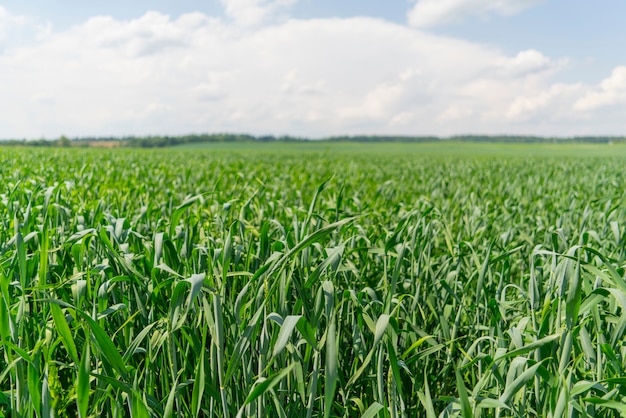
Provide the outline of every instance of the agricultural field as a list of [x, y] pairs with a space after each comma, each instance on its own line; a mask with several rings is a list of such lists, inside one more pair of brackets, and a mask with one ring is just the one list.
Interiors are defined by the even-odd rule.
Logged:
[[474, 145], [405, 147], [399, 144], [366, 146], [309, 144], [307, 148], [246, 146], [163, 150], [0, 148], [0, 411], [8, 417], [94, 416], [323, 417], [616, 417], [626, 415], [626, 201], [626, 150], [620, 146], [530, 146]]

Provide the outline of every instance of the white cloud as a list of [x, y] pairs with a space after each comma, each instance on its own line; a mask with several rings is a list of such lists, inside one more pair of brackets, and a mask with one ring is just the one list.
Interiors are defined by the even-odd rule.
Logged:
[[602, 81], [598, 86], [590, 91], [585, 95], [575, 102], [574, 107], [576, 110], [589, 111], [620, 105], [626, 104], [626, 66], [621, 66], [614, 69], [611, 76]]
[[50, 25], [43, 25], [26, 16], [12, 14], [5, 8], [0, 5], [0, 52], [4, 48], [14, 45], [22, 44], [31, 40], [40, 38], [50, 32]]
[[226, 14], [240, 24], [247, 26], [260, 24], [276, 13], [285, 8], [294, 4], [298, 0], [220, 0], [224, 7]]
[[560, 69], [568, 64], [568, 60], [564, 59], [556, 60], [556, 61], [544, 55], [540, 52], [531, 48], [530, 50], [521, 51], [513, 57], [504, 57], [498, 63], [503, 75], [515, 77], [532, 74], [539, 74], [547, 71], [551, 71]]
[[4, 41], [6, 37], [8, 32], [13, 29], [18, 28], [25, 25], [27, 21], [26, 17], [11, 15], [4, 7], [0, 6], [0, 41]]
[[173, 19], [153, 11], [135, 20], [122, 21], [109, 17], [96, 17], [67, 30], [47, 33], [41, 39], [0, 50], [0, 138], [15, 137], [150, 134], [177, 134], [191, 132], [248, 132], [254, 134], [289, 134], [314, 137], [349, 133], [394, 134], [518, 133], [561, 134], [595, 133], [592, 128], [623, 129], [620, 112], [594, 112], [600, 104], [623, 110], [626, 96], [626, 67], [616, 69], [611, 77], [596, 86], [556, 83], [552, 79], [568, 62], [531, 49], [510, 55], [491, 47], [433, 34], [381, 20], [368, 18], [295, 20], [253, 27], [196, 13]]
[[572, 110], [572, 103], [589, 88], [581, 84], [563, 84], [559, 83], [551, 86], [543, 91], [535, 91], [533, 95], [522, 95], [515, 98], [508, 108], [506, 115], [507, 119], [517, 122], [547, 121], [554, 122], [580, 119], [581, 115]]
[[418, 0], [414, 7], [409, 11], [408, 16], [409, 23], [416, 27], [430, 27], [445, 24], [458, 22], [469, 16], [486, 16], [490, 14], [511, 15], [515, 14], [526, 8], [536, 4], [539, 0]]

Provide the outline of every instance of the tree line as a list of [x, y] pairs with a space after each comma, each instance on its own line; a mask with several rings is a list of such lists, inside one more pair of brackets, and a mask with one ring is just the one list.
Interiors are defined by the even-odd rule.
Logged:
[[309, 141], [344, 142], [361, 142], [365, 143], [378, 142], [402, 142], [421, 143], [446, 141], [465, 142], [500, 143], [591, 143], [604, 144], [626, 142], [626, 137], [618, 136], [593, 136], [553, 137], [514, 135], [459, 135], [447, 137], [429, 136], [355, 135], [334, 136], [318, 139], [285, 135], [281, 136], [268, 135], [256, 136], [248, 134], [217, 133], [215, 134], [195, 134], [171, 136], [154, 135], [150, 136], [100, 137], [82, 137], [70, 138], [63, 136], [57, 139], [40, 139], [36, 140], [20, 139], [13, 139], [0, 141], [0, 145], [15, 146], [58, 147], [80, 146], [87, 147], [102, 144], [112, 144], [116, 146], [136, 148], [161, 148], [189, 144], [208, 143], [243, 142], [305, 142]]

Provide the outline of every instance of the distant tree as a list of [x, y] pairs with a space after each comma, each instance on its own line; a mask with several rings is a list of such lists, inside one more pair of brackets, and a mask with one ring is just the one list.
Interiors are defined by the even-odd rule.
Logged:
[[63, 135], [59, 138], [58, 143], [58, 145], [61, 147], [69, 147], [71, 146], [71, 142], [69, 138], [68, 138], [64, 135]]

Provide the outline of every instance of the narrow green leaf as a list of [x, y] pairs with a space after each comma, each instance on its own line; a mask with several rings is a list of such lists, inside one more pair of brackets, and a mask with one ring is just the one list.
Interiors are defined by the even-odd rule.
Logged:
[[558, 333], [556, 334], [550, 335], [535, 341], [517, 349], [510, 351], [498, 356], [493, 360], [497, 362], [504, 359], [508, 358], [515, 357], [528, 353], [544, 346], [557, 340], [562, 337], [562, 333]]
[[84, 418], [88, 416], [89, 399], [90, 391], [90, 374], [91, 370], [90, 365], [90, 348], [89, 343], [87, 340], [84, 346], [76, 383], [76, 398], [79, 415], [79, 417]]
[[309, 322], [304, 316], [297, 322], [296, 327], [302, 336], [307, 342], [309, 345], [315, 349], [317, 349], [316, 332]]
[[51, 311], [56, 330], [61, 340], [61, 341], [69, 355], [75, 364], [79, 364], [79, 361], [76, 346], [66, 319], [60, 306], [55, 303], [51, 303], [50, 306]]
[[381, 403], [374, 402], [363, 414], [360, 418], [372, 418], [376, 417], [379, 412], [383, 409], [383, 405], [379, 404]]
[[205, 383], [205, 369], [204, 362], [205, 352], [204, 347], [201, 351], [200, 357], [197, 365], [196, 370], [194, 381], [192, 396], [192, 406], [191, 406], [194, 416], [199, 416], [202, 403], [202, 398], [204, 393]]
[[240, 409], [236, 417], [241, 417], [244, 411], [244, 407], [254, 401], [262, 395], [269, 391], [278, 383], [285, 377], [290, 373], [294, 366], [292, 363], [291, 365], [269, 378], [260, 378], [254, 385]]
[[150, 415], [144, 401], [142, 393], [138, 391], [134, 390], [132, 391], [131, 414], [132, 418], [150, 418]]
[[283, 350], [287, 343], [294, 329], [302, 317], [302, 315], [289, 315], [284, 318], [283, 322], [281, 327], [273, 350], [272, 357], [276, 356]]
[[503, 403], [508, 404], [511, 400], [530, 380], [535, 378], [538, 370], [542, 363], [540, 361], [534, 365], [530, 367], [509, 384], [508, 383], [503, 393], [502, 393], [499, 400]]
[[176, 397], [176, 393], [178, 389], [178, 379], [177, 377], [169, 392], [164, 410], [163, 418], [170, 418], [174, 416], [174, 405]]
[[338, 376], [337, 365], [338, 358], [337, 357], [336, 334], [336, 327], [333, 319], [327, 331], [326, 342], [326, 363], [325, 376], [324, 409], [324, 417], [327, 418], [331, 416], [332, 410], [332, 406], [334, 399], [337, 380]]
[[126, 365], [123, 359], [112, 340], [100, 326], [88, 315], [80, 311], [77, 311], [87, 323], [96, 341], [99, 350], [107, 362], [125, 379], [127, 379]]
[[385, 332], [390, 320], [390, 316], [386, 314], [382, 314], [378, 319], [376, 323], [375, 332], [375, 336], [374, 341], [372, 347], [368, 353], [363, 363], [356, 372], [352, 375], [347, 384], [347, 386], [353, 385], [362, 374], [371, 361], [373, 355]]
[[424, 391], [418, 391], [418, 397], [426, 413], [426, 418], [438, 418], [436, 413], [433, 405], [429, 387], [428, 380], [428, 375], [426, 371], [424, 371]]
[[622, 402], [594, 397], [584, 398], [583, 401], [586, 402], [608, 408], [614, 409], [620, 412], [622, 416], [626, 415], [626, 405]]
[[457, 389], [459, 395], [459, 399], [461, 406], [461, 413], [463, 418], [473, 418], [473, 414], [471, 405], [467, 390], [464, 383], [461, 375], [459, 371], [455, 370]]

